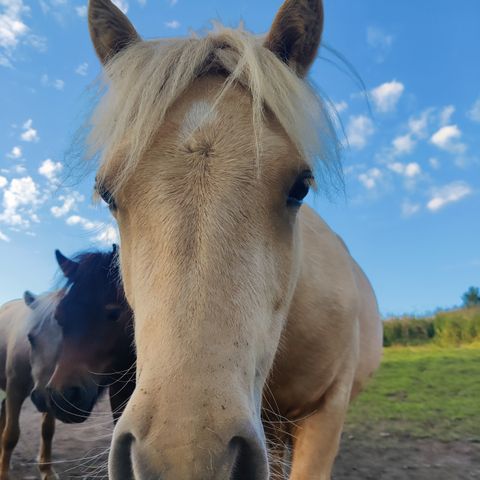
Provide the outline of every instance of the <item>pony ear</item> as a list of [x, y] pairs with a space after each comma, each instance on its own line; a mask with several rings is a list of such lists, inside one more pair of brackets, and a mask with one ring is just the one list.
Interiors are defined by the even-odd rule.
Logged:
[[142, 40], [141, 39], [134, 27], [125, 15], [109, 0], [90, 0], [88, 8], [88, 21], [90, 34], [94, 48], [101, 62], [105, 64], [118, 53], [132, 43]]
[[74, 277], [79, 265], [78, 263], [66, 257], [58, 250], [55, 250], [55, 254], [57, 262], [65, 277], [71, 280]]
[[34, 304], [37, 299], [37, 298], [33, 293], [29, 291], [25, 291], [23, 295], [23, 298], [26, 305], [32, 309], [34, 309]]
[[286, 0], [277, 15], [265, 41], [264, 46], [273, 52], [284, 62], [288, 65], [301, 77], [305, 77], [314, 61], [320, 44], [323, 29], [324, 13], [323, 0]]

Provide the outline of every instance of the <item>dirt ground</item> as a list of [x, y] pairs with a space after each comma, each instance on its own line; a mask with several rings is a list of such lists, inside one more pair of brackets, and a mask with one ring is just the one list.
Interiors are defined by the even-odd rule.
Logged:
[[[350, 435], [343, 439], [341, 452], [336, 463], [333, 480], [461, 480], [480, 479], [480, 444], [464, 442], [443, 443], [430, 440], [415, 440], [390, 436], [384, 436], [377, 438], [360, 438]], [[87, 422], [81, 425], [64, 425], [58, 422], [54, 445], [55, 468], [61, 480], [89, 480], [107, 478], [105, 469], [107, 454], [112, 428], [111, 418], [107, 403], [102, 401]], [[21, 417], [22, 435], [13, 458], [12, 480], [35, 480], [40, 478], [35, 465], [39, 442], [39, 428], [40, 416], [28, 400]]]

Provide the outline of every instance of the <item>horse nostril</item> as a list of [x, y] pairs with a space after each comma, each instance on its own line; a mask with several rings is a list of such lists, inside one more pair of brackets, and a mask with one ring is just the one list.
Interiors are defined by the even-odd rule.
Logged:
[[230, 480], [268, 480], [268, 465], [264, 449], [254, 440], [250, 441], [242, 437], [236, 436], [229, 443], [229, 450], [233, 452], [234, 458], [230, 476]]
[[83, 403], [83, 399], [84, 395], [83, 389], [77, 386], [73, 386], [65, 389], [62, 393], [65, 400], [74, 405], [78, 405]]
[[113, 480], [135, 480], [132, 463], [132, 445], [134, 441], [134, 436], [129, 433], [122, 433], [122, 434], [114, 436], [108, 464], [109, 464], [109, 478]]

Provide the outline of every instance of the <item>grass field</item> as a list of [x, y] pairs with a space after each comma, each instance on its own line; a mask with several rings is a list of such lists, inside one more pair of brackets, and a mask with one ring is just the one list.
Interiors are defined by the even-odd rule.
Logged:
[[460, 440], [472, 442], [480, 442], [480, 343], [462, 347], [440, 347], [433, 345], [428, 345], [413, 347], [394, 347], [386, 348], [382, 365], [370, 385], [354, 403], [349, 413], [346, 429], [347, 434], [362, 434], [372, 437], [398, 435], [404, 435], [416, 438], [429, 438], [445, 441]]

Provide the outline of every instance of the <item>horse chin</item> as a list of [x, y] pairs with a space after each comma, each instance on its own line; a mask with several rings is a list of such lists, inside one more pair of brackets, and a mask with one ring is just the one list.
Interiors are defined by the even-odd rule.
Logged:
[[57, 419], [66, 424], [80, 424], [85, 422], [89, 417], [91, 413], [96, 402], [96, 398], [94, 398], [89, 406], [81, 405], [70, 405], [68, 410], [56, 407], [53, 408], [54, 414]]
[[62, 392], [54, 391], [50, 392], [50, 399], [51, 409], [57, 419], [67, 424], [77, 424], [84, 423], [89, 417], [99, 397], [99, 392], [87, 391], [83, 390], [83, 395], [79, 397], [73, 398], [67, 394], [73, 390], [67, 389]]

